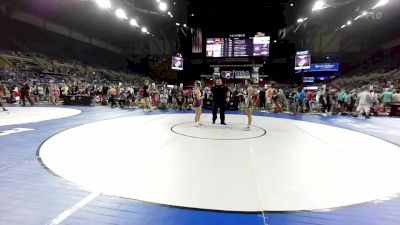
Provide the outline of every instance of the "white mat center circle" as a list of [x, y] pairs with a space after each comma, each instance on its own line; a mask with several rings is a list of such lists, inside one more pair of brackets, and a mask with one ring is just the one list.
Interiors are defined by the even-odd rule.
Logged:
[[[47, 167], [57, 174], [89, 190], [150, 202], [176, 206], [202, 209], [251, 212], [260, 211], [284, 211], [313, 210], [347, 206], [387, 197], [400, 191], [400, 180], [397, 176], [400, 172], [400, 148], [382, 140], [363, 134], [339, 128], [299, 121], [262, 117], [254, 117], [254, 124], [263, 129], [268, 130], [268, 134], [259, 138], [239, 140], [214, 140], [193, 138], [180, 135], [171, 131], [171, 127], [177, 124], [193, 121], [194, 115], [186, 114], [140, 116], [108, 120], [84, 125], [65, 131], [47, 140], [40, 149], [40, 157]], [[243, 115], [227, 115], [227, 124], [243, 124], [246, 119]], [[202, 121], [211, 121], [211, 115], [205, 114]], [[186, 131], [199, 129], [195, 127], [185, 127]], [[227, 131], [226, 138], [233, 136]], [[247, 131], [242, 131], [244, 138]]]
[[182, 123], [175, 125], [171, 128], [172, 131], [178, 134], [188, 137], [203, 139], [216, 140], [240, 140], [256, 138], [264, 136], [267, 132], [262, 128], [255, 126], [251, 126], [250, 130], [245, 130], [246, 124], [240, 123], [235, 123], [226, 125], [214, 124], [210, 122], [203, 122], [203, 124], [198, 127], [194, 127], [194, 125], [191, 121], [186, 123]]

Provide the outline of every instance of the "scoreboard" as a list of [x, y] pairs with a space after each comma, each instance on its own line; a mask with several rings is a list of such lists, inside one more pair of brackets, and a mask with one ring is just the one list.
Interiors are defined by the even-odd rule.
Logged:
[[232, 38], [207, 38], [206, 51], [207, 57], [239, 57], [260, 56], [269, 56], [270, 37], [255, 37], [249, 38], [237, 37]]

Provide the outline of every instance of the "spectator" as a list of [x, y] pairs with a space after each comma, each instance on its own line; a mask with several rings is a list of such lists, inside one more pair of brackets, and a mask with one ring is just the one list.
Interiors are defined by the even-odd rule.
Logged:
[[259, 93], [260, 108], [263, 109], [265, 109], [266, 97], [266, 93], [265, 88], [261, 88], [260, 92]]
[[369, 113], [370, 113], [370, 109], [372, 105], [373, 100], [371, 95], [369, 91], [368, 91], [366, 87], [361, 88], [362, 92], [358, 95], [358, 105], [354, 117], [357, 117], [360, 113], [364, 112], [366, 118], [370, 118]]
[[115, 87], [113, 85], [109, 90], [109, 94], [110, 98], [109, 100], [111, 103], [111, 108], [114, 108], [116, 105], [116, 101], [117, 91]]
[[386, 88], [384, 92], [383, 92], [381, 96], [382, 98], [383, 105], [385, 109], [385, 113], [387, 113], [388, 109], [392, 103], [393, 99], [392, 100], [393, 94], [389, 89], [390, 88]]
[[22, 85], [21, 91], [21, 95], [23, 106], [26, 106], [25, 101], [27, 99], [32, 107], [34, 105], [30, 97], [30, 89], [31, 89], [26, 80], [25, 79]]
[[397, 89], [395, 94], [393, 94], [392, 99], [394, 104], [400, 104], [400, 88]]

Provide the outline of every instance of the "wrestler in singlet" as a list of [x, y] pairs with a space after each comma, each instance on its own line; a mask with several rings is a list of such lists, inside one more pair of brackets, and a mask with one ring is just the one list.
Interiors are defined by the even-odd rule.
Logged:
[[193, 106], [195, 109], [195, 126], [198, 127], [199, 127], [200, 123], [200, 119], [202, 111], [201, 109], [202, 107], [204, 97], [202, 94], [201, 87], [201, 83], [198, 81], [196, 81], [194, 85], [194, 97]]
[[201, 90], [198, 89], [194, 91], [194, 97], [193, 106], [194, 108], [201, 107], [203, 104], [203, 98]]
[[252, 86], [253, 84], [253, 80], [249, 79], [247, 80], [246, 81], [247, 91], [247, 95], [245, 99], [245, 109], [248, 120], [248, 124], [247, 125], [244, 129], [245, 131], [249, 131], [251, 127], [252, 119], [252, 108], [254, 107], [254, 103], [253, 96], [254, 90]]

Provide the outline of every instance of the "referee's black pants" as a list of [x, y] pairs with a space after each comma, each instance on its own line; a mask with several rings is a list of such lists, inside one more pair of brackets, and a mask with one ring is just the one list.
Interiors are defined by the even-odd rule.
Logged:
[[226, 102], [224, 101], [217, 101], [213, 102], [213, 122], [215, 122], [217, 118], [217, 114], [219, 108], [220, 111], [220, 117], [221, 123], [225, 123], [225, 114]]

